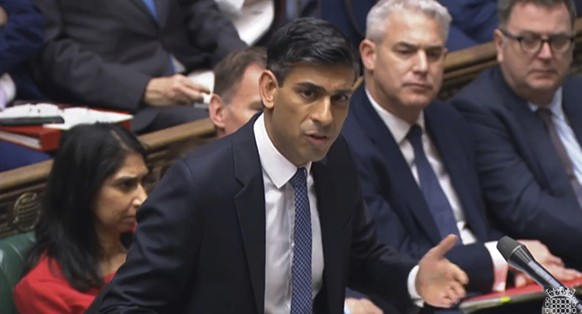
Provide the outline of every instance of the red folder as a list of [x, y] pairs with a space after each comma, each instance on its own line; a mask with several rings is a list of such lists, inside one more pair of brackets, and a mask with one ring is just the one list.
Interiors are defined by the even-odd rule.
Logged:
[[[478, 310], [495, 307], [502, 306], [506, 304], [524, 302], [534, 300], [543, 300], [547, 296], [545, 291], [542, 287], [535, 283], [519, 288], [510, 288], [503, 292], [493, 293], [473, 297], [462, 301], [459, 307], [464, 313], [470, 313]], [[582, 293], [582, 278], [571, 281], [563, 282], [568, 287], [576, 289], [577, 294]]]
[[58, 147], [62, 131], [57, 129], [43, 127], [41, 124], [37, 126], [0, 126], [0, 139], [37, 150], [44, 151], [52, 151], [57, 149]]
[[[0, 126], [0, 140], [3, 140], [44, 152], [57, 150], [62, 132], [62, 131], [58, 129], [50, 128], [39, 125], [32, 125], [30, 126]], [[131, 120], [126, 120], [124, 121], [118, 123], [125, 128], [130, 129]], [[98, 109], [101, 111], [108, 111], [106, 110]]]

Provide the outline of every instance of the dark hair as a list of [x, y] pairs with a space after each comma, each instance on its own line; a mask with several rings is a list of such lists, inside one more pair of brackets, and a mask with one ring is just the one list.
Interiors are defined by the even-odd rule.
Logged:
[[514, 7], [518, 3], [530, 3], [541, 6], [546, 7], [553, 7], [558, 5], [562, 3], [566, 5], [570, 18], [571, 25], [573, 28], [577, 17], [576, 7], [573, 0], [498, 0], [498, 17], [500, 25], [505, 25], [508, 21]]
[[349, 40], [345, 35], [329, 22], [312, 18], [298, 18], [285, 25], [274, 33], [267, 47], [267, 69], [273, 72], [277, 79], [279, 84], [283, 85], [287, 74], [293, 65], [302, 62], [320, 65], [331, 66], [344, 65], [353, 68], [356, 75], [359, 73], [359, 64], [358, 55]]
[[247, 68], [251, 65], [255, 64], [262, 67], [266, 67], [267, 57], [265, 47], [249, 47], [244, 49], [232, 52], [215, 66], [213, 70], [215, 78], [214, 79], [214, 92], [222, 98], [226, 104], [230, 103], [233, 92], [237, 89]]
[[48, 178], [40, 220], [35, 229], [36, 241], [28, 254], [25, 268], [27, 273], [33, 268], [44, 254], [57, 261], [67, 281], [77, 290], [84, 291], [94, 287], [100, 288], [103, 284], [103, 277], [98, 264], [100, 248], [94, 226], [95, 222], [94, 209], [96, 198], [106, 179], [119, 170], [130, 153], [137, 153], [146, 161], [145, 149], [131, 132], [115, 124], [77, 125], [63, 134]]

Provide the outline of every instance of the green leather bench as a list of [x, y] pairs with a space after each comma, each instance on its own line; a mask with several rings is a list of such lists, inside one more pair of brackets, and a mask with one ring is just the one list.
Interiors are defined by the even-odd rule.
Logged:
[[24, 265], [24, 261], [27, 251], [31, 246], [34, 241], [34, 232], [28, 232], [1, 239], [0, 240], [0, 313], [5, 314], [17, 314], [17, 312], [13, 302], [12, 293], [15, 286], [21, 277]]

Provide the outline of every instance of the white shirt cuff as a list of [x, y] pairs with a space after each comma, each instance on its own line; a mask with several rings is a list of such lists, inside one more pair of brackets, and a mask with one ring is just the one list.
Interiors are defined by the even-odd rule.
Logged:
[[419, 270], [419, 265], [415, 265], [408, 275], [408, 279], [407, 283], [409, 295], [411, 296], [412, 300], [419, 300], [422, 298], [421, 297], [416, 289], [415, 283], [416, 281], [417, 274]]
[[7, 73], [5, 74], [0, 76], [0, 88], [1, 88], [4, 95], [3, 100], [1, 100], [0, 107], [0, 111], [2, 111], [6, 106], [6, 104], [13, 100], [15, 96], [16, 92], [16, 88], [15, 84], [9, 75]]
[[351, 310], [350, 309], [347, 304], [344, 303], [344, 314], [352, 314]]
[[489, 252], [493, 263], [494, 269], [494, 280], [492, 288], [492, 291], [499, 292], [504, 291], [506, 287], [506, 283], [508, 270], [508, 265], [506, 261], [496, 247], [497, 245], [497, 241], [485, 242], [485, 246]]

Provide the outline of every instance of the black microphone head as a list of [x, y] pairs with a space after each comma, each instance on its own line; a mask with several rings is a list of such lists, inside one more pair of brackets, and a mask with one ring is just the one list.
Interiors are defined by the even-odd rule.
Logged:
[[513, 253], [515, 252], [515, 250], [519, 248], [519, 247], [523, 245], [521, 244], [515, 240], [507, 236], [503, 236], [498, 242], [496, 247], [503, 257], [508, 261]]

